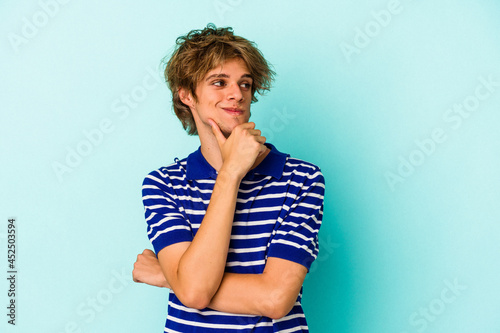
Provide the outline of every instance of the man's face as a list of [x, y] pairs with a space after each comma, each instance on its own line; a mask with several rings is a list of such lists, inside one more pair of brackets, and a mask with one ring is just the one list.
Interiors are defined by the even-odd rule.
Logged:
[[249, 71], [244, 61], [240, 58], [236, 58], [225, 61], [222, 65], [210, 70], [202, 80], [198, 84], [195, 92], [197, 96], [198, 101], [193, 103], [193, 116], [200, 132], [200, 126], [207, 126], [210, 131], [210, 124], [206, 121], [211, 118], [216, 122], [224, 135], [228, 137], [237, 125], [248, 122], [250, 117], [250, 108], [252, 96], [252, 79]]

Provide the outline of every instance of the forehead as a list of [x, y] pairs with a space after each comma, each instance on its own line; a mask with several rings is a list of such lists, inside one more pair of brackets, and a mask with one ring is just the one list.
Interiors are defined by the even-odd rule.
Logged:
[[217, 66], [208, 71], [205, 76], [205, 80], [211, 77], [216, 76], [222, 76], [232, 78], [251, 77], [248, 67], [243, 59], [238, 57], [236, 58], [228, 59]]

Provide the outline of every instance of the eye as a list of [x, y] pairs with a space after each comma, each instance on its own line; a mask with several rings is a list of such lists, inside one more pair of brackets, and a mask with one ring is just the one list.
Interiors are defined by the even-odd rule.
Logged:
[[251, 89], [252, 85], [251, 83], [245, 82], [246, 83], [242, 83], [240, 86], [245, 89]]
[[226, 83], [222, 80], [217, 80], [219, 81], [214, 81], [212, 84], [215, 86], [219, 87], [223, 87], [225, 84]]

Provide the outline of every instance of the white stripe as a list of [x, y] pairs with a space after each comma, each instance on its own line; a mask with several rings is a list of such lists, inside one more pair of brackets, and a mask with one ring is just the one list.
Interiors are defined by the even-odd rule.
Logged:
[[245, 184], [251, 185], [252, 184], [261, 183], [263, 181], [270, 180], [271, 178], [271, 176], [267, 176], [259, 180], [254, 181], [252, 180], [242, 180], [242, 183]]
[[315, 205], [303, 202], [296, 202], [290, 207], [293, 209], [297, 207], [298, 206], [308, 208], [313, 208], [311, 209], [317, 210], [321, 209], [321, 205]]
[[161, 180], [153, 176], [149, 175], [145, 177], [148, 178], [149, 178], [158, 182], [170, 188], [175, 189], [182, 189], [187, 191], [189, 189], [193, 191], [199, 192], [202, 193], [210, 193], [213, 191], [210, 189], [204, 190], [200, 189], [196, 186], [193, 187], [188, 184], [186, 186], [180, 185], [175, 185], [175, 186], [170, 183], [167, 184], [165, 183]]
[[168, 315], [167, 317], [167, 321], [170, 320], [174, 321], [181, 324], [198, 327], [212, 328], [225, 329], [230, 329], [237, 330], [248, 329], [253, 328], [257, 326], [272, 326], [272, 322], [266, 323], [257, 323], [257, 325], [250, 324], [246, 325], [240, 325], [222, 324], [218, 323], [218, 324], [203, 323], [199, 322], [185, 320]]
[[169, 178], [170, 176], [169, 172], [174, 172], [181, 173], [183, 170], [180, 168], [176, 169], [162, 168], [155, 171], [160, 175], [165, 178]]
[[153, 229], [168, 221], [172, 220], [176, 220], [184, 217], [180, 214], [172, 214], [149, 226], [150, 231], [148, 231], [148, 236], [153, 230]]
[[[316, 224], [321, 225], [321, 221], [317, 221], [319, 220], [315, 217], [317, 216], [315, 216], [313, 214], [312, 219]], [[319, 213], [320, 216], [324, 215], [323, 214], [322, 209]]]
[[181, 177], [177, 176], [169, 175], [162, 174], [160, 171], [159, 173], [165, 178], [174, 179], [182, 181], [183, 180], [187, 177], [186, 176], [184, 173]]
[[307, 197], [313, 197], [318, 198], [322, 200], [324, 199], [324, 196], [318, 193], [315, 193], [311, 192], [307, 194]]
[[179, 230], [179, 229], [191, 231], [190, 230], [187, 226], [175, 226], [162, 230], [156, 233], [154, 237], [149, 240], [152, 242], [158, 237], [162, 234], [166, 233], [173, 230]]
[[253, 196], [246, 199], [237, 199], [238, 204], [239, 203], [246, 203], [250, 201], [265, 200], [265, 199], [274, 198], [286, 198], [284, 197], [295, 199], [297, 198], [297, 196], [291, 193], [285, 192], [282, 193], [267, 194], [265, 195]]
[[201, 199], [203, 198], [198, 197], [194, 197], [194, 198], [190, 196], [178, 196], [179, 200], [182, 200], [192, 202], [202, 202], [207, 205], [209, 204], [210, 200], [211, 199], [205, 200]]
[[249, 193], [253, 191], [258, 190], [260, 191], [263, 187], [264, 186], [258, 186], [253, 188], [252, 188], [248, 190], [244, 190], [240, 188], [238, 190], [239, 193]]
[[212, 193], [213, 190], [212, 189], [208, 189], [204, 190], [201, 189], [196, 186], [193, 187], [189, 185], [184, 186], [180, 185], [176, 185], [174, 186], [170, 186], [174, 189], [182, 189], [187, 191], [188, 189], [192, 191], [203, 193]]
[[[310, 219], [314, 219], [316, 217], [313, 215], [304, 214], [302, 213], [290, 212], [289, 216], [291, 216], [304, 219], [306, 220]], [[315, 221], [317, 221], [316, 219]]]
[[175, 168], [177, 169], [172, 168], [175, 164], [175, 163], [166, 167], [158, 169], [155, 171], [157, 172], [165, 178], [167, 178], [170, 176], [166, 174], [170, 172], [182, 173], [186, 170], [181, 167]]
[[292, 246], [296, 248], [302, 249], [306, 251], [310, 254], [315, 258], [316, 258], [316, 256], [308, 247], [304, 245], [300, 245], [294, 242], [289, 241], [281, 239], [273, 239], [271, 243], [278, 243]]
[[296, 327], [284, 330], [281, 330], [277, 333], [290, 333], [299, 331], [301, 332], [305, 330], [308, 330], [308, 327], [306, 326], [300, 326]]
[[305, 167], [315, 170], [318, 168], [316, 166], [312, 166], [312, 165], [302, 163], [294, 164], [290, 162], [287, 162], [285, 165], [292, 168], [295, 168], [299, 166]]
[[162, 199], [172, 203], [172, 204], [176, 205], [176, 202], [170, 198], [162, 195], [146, 195], [142, 197], [143, 202], [145, 200]]
[[322, 183], [320, 183], [316, 182], [311, 185], [313, 186], [320, 187], [324, 189], [325, 189], [325, 185]]
[[262, 247], [244, 248], [240, 248], [236, 249], [234, 248], [230, 248], [228, 249], [228, 253], [251, 253], [255, 252], [264, 251], [266, 250], [267, 246], [260, 246]]
[[151, 210], [157, 209], [160, 208], [166, 208], [175, 209], [175, 207], [171, 205], [164, 205], [158, 204], [156, 205], [145, 205], [145, 208]]
[[186, 209], [182, 208], [184, 207], [179, 207], [179, 210], [184, 211], [187, 213], [185, 214], [198, 215], [204, 215], [206, 214], [206, 210], [200, 210]]
[[270, 237], [271, 233], [259, 233], [261, 234], [256, 234], [238, 235], [231, 235], [231, 239], [237, 239], [242, 240], [251, 239], [262, 238], [266, 238]]
[[142, 189], [156, 189], [160, 190], [160, 188], [158, 186], [154, 185], [144, 185], [143, 184]]
[[[305, 315], [302, 313], [294, 313], [296, 314], [289, 315], [276, 320], [274, 321], [277, 322], [282, 322], [287, 321], [291, 319], [301, 318], [305, 318]], [[298, 302], [297, 302], [293, 305], [296, 306], [300, 306], [302, 305]]]
[[298, 176], [304, 176], [309, 179], [313, 179], [317, 177], [317, 176], [322, 173], [319, 171], [311, 175], [307, 173], [298, 171], [295, 169], [289, 172], [283, 172], [283, 176], [286, 177], [290, 177], [292, 173]]
[[249, 221], [243, 221], [233, 222], [233, 226], [255, 226], [271, 224], [275, 224], [277, 220], [271, 219], [268, 220]]
[[278, 229], [277, 234], [286, 235], [290, 235], [303, 239], [303, 240], [308, 242], [313, 241], [317, 238], [315, 237], [307, 237], [303, 235], [300, 233], [293, 231], [286, 232], [284, 231], [279, 230]]
[[215, 184], [215, 180], [213, 179], [200, 179], [198, 180], [195, 181], [199, 183], [210, 184]]
[[158, 214], [154, 212], [153, 212], [146, 218], [146, 222], [147, 222], [155, 216]]
[[236, 210], [235, 213], [236, 214], [252, 213], [263, 212], [278, 211], [282, 209], [282, 206], [271, 206], [269, 207], [252, 208], [248, 209]]
[[162, 182], [164, 181], [151, 175], [148, 175], [145, 177], [153, 180], [165, 186], [169, 186], [164, 182]]
[[[304, 228], [310, 231], [311, 233], [316, 234], [319, 232], [310, 227], [307, 223], [307, 221], [303, 222], [299, 224], [292, 221], [285, 221], [287, 222], [282, 222], [282, 225], [287, 225], [292, 226], [293, 229], [297, 229], [299, 226]], [[312, 218], [317, 224], [317, 218], [316, 220], [315, 216], [310, 217]], [[289, 214], [292, 215], [292, 214], [293, 213]], [[308, 217], [309, 219], [309, 216], [307, 216]], [[306, 220], [308, 220], [307, 218]]]
[[[238, 192], [244, 193], [248, 193], [257, 190], [261, 191], [260, 190], [263, 188], [279, 187], [280, 186], [285, 187], [289, 185], [290, 181], [285, 181], [287, 182], [274, 182], [268, 183], [264, 186], [257, 186], [251, 189], [247, 190], [245, 190], [239, 189]], [[295, 182], [295, 186], [300, 188], [303, 185], [299, 185], [301, 184]]]
[[239, 261], [234, 261], [228, 262], [226, 263], [226, 267], [230, 267], [239, 266], [244, 267], [260, 265], [265, 265], [265, 263], [266, 263], [264, 259], [260, 260], [252, 261], [245, 262]]

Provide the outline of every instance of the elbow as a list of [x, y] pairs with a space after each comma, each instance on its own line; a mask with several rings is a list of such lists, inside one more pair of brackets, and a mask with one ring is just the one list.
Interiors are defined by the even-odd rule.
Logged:
[[291, 310], [294, 307], [279, 305], [278, 305], [273, 308], [274, 309], [269, 309], [267, 316], [268, 317], [272, 319], [277, 320], [282, 318], [289, 314]]
[[192, 290], [186, 291], [178, 294], [174, 292], [183, 305], [189, 308], [201, 310], [206, 308], [210, 304], [211, 300], [210, 296], [204, 293], [200, 292], [196, 290]]
[[291, 299], [285, 295], [281, 295], [277, 292], [273, 292], [263, 303], [264, 306], [261, 307], [264, 316], [277, 320], [282, 318], [289, 314], [295, 304], [295, 299]]
[[210, 302], [205, 299], [199, 298], [193, 298], [195, 299], [191, 299], [184, 301], [181, 300], [181, 301], [185, 306], [189, 308], [201, 310], [207, 308]]

